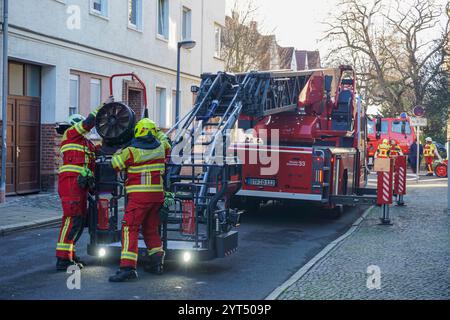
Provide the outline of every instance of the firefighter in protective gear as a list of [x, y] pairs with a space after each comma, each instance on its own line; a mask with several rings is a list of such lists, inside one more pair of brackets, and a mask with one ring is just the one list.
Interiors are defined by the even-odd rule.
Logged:
[[388, 140], [386, 139], [385, 139], [381, 142], [383, 143], [379, 145], [376, 153], [376, 157], [379, 158], [389, 158], [391, 147]]
[[146, 122], [150, 131], [155, 138], [164, 146], [166, 154], [166, 156], [168, 156], [171, 149], [171, 144], [168, 138], [161, 129], [157, 126], [155, 122], [150, 119], [144, 119]]
[[390, 143], [390, 150], [389, 154], [390, 158], [395, 158], [403, 155], [403, 152], [401, 148], [398, 144], [396, 140], [392, 139]]
[[[96, 147], [86, 136], [95, 125], [95, 119], [100, 107], [95, 110], [86, 118], [80, 115], [71, 115], [68, 120], [70, 127], [64, 132], [61, 144], [60, 151], [62, 156], [63, 164], [59, 169], [58, 182], [58, 192], [61, 200], [63, 211], [62, 225], [59, 234], [56, 250], [57, 263], [56, 266], [57, 271], [66, 271], [69, 266], [74, 265], [78, 265], [81, 269], [85, 264], [75, 255], [75, 246], [81, 235], [84, 228], [87, 211], [87, 196], [89, 184], [80, 184], [80, 181], [87, 181], [93, 177], [95, 162]], [[113, 101], [111, 96], [105, 104]]]
[[431, 137], [427, 137], [429, 138], [426, 138], [426, 144], [424, 147], [424, 155], [426, 163], [427, 169], [427, 176], [432, 176], [434, 175], [433, 164], [435, 157], [439, 158], [440, 162], [442, 159], [438, 152], [438, 151]]
[[142, 225], [142, 232], [148, 251], [145, 262], [145, 271], [157, 274], [162, 274], [165, 254], [162, 247], [161, 237], [159, 233], [160, 220], [159, 211], [164, 202], [163, 176], [165, 169], [166, 148], [163, 143], [158, 141], [152, 132], [153, 124], [149, 119], [143, 119], [136, 124], [135, 131], [135, 137], [129, 147], [115, 154], [112, 159], [112, 165], [115, 171], [127, 171], [126, 191], [128, 199], [126, 210], [122, 224], [122, 248], [120, 269], [115, 275], [110, 277], [110, 282], [122, 282], [139, 278], [136, 271], [138, 255], [138, 242], [139, 230]]

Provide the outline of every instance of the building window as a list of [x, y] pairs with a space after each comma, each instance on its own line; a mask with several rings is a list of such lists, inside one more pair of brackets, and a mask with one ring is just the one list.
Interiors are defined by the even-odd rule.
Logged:
[[129, 22], [129, 26], [138, 30], [142, 30], [142, 0], [128, 0], [129, 4], [128, 12]]
[[214, 56], [217, 58], [221, 58], [222, 56], [222, 28], [219, 24], [215, 24], [214, 28], [215, 34], [215, 47]]
[[13, 63], [9, 63], [9, 94], [12, 95], [23, 96], [24, 94], [24, 66], [23, 64]]
[[91, 79], [90, 84], [90, 103], [91, 111], [101, 105], [101, 80], [99, 79]]
[[191, 24], [192, 18], [192, 12], [189, 8], [185, 7], [183, 7], [182, 16], [182, 40], [191, 40], [191, 36], [192, 22]]
[[168, 39], [169, 35], [169, 5], [169, 1], [167, 0], [157, 0], [158, 2], [158, 11], [157, 9], [158, 15], [158, 35], [166, 39]]
[[41, 68], [40, 66], [32, 65], [26, 65], [26, 96], [33, 97], [40, 97], [41, 95]]
[[72, 75], [71, 73], [70, 78], [70, 98], [69, 115], [77, 114], [79, 109], [80, 83], [80, 77], [77, 75]]
[[91, 13], [92, 13], [106, 17], [108, 16], [108, 0], [90, 0], [90, 7]]
[[166, 89], [162, 88], [157, 88], [156, 91], [156, 100], [157, 112], [159, 112], [159, 126], [162, 128], [167, 128], [168, 126], [167, 122], [168, 122], [167, 110], [167, 106], [166, 104], [167, 100], [166, 95]]

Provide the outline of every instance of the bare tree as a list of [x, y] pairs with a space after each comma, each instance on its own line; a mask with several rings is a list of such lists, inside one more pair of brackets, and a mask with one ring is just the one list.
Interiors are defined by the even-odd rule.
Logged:
[[422, 104], [433, 79], [441, 72], [444, 62], [444, 50], [446, 46], [449, 32], [448, 26], [430, 38], [431, 32], [437, 28], [443, 13], [443, 8], [434, 0], [387, 0], [340, 0], [336, 13], [331, 22], [327, 23], [328, 29], [324, 38], [334, 45], [327, 59], [332, 62], [343, 61], [347, 63], [353, 63], [360, 79], [360, 89], [365, 97], [367, 104], [381, 105], [384, 115], [397, 115], [401, 112], [411, 110], [412, 106]]
[[263, 35], [259, 32], [256, 17], [258, 9], [252, 0], [249, 0], [244, 7], [240, 6], [236, 0], [233, 8], [231, 17], [226, 17], [226, 25], [222, 35], [223, 56], [227, 71], [236, 73], [264, 69], [263, 66], [270, 58], [271, 49], [270, 47], [274, 38], [270, 36]]

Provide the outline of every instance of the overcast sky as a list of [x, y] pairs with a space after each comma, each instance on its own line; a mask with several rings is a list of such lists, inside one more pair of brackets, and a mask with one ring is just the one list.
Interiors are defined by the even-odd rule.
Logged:
[[[293, 46], [299, 49], [313, 50], [319, 49], [322, 55], [326, 55], [326, 47], [326, 43], [319, 43], [318, 39], [322, 38], [325, 27], [322, 22], [326, 21], [338, 0], [253, 0], [259, 9], [259, 19], [261, 22], [263, 32], [269, 32], [273, 30], [277, 37], [279, 44], [283, 46]], [[230, 12], [235, 0], [227, 0], [227, 14]], [[445, 6], [448, 0], [437, 0]], [[245, 3], [248, 0], [237, 0], [241, 3]]]

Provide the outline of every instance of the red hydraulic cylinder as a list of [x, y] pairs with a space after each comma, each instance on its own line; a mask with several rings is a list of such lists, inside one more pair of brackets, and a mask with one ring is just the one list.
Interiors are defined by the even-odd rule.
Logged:
[[191, 200], [185, 200], [183, 201], [182, 202], [182, 234], [185, 235], [194, 235], [195, 233], [196, 228], [195, 223], [195, 206], [193, 201]]
[[394, 170], [395, 174], [394, 190], [394, 194], [399, 195], [406, 195], [406, 187], [407, 175], [406, 156], [398, 156], [395, 160]]
[[390, 163], [389, 167], [390, 171], [381, 171], [377, 173], [378, 177], [377, 186], [377, 205], [391, 205], [393, 202], [393, 189], [394, 167], [394, 159], [389, 159]]
[[98, 221], [97, 228], [104, 231], [109, 229], [109, 200], [105, 199], [100, 199], [98, 203]]

